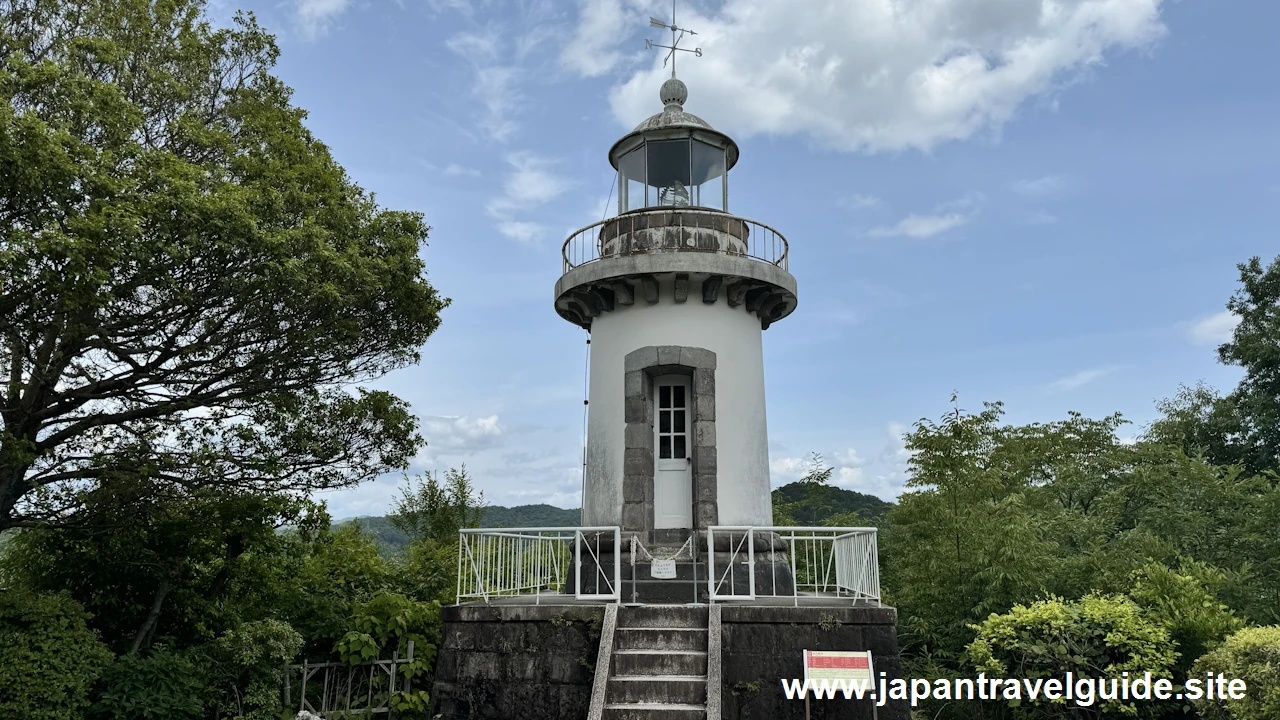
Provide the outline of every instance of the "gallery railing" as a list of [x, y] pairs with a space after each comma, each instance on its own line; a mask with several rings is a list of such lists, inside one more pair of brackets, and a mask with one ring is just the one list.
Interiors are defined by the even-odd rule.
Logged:
[[553, 528], [471, 529], [459, 531], [457, 602], [481, 599], [487, 602], [506, 597], [520, 597], [538, 604], [543, 598], [572, 596], [575, 600], [621, 602], [621, 556], [615, 549], [621, 546], [620, 527]]
[[626, 255], [674, 252], [706, 252], [737, 256], [768, 263], [787, 271], [789, 246], [785, 237], [775, 229], [765, 224], [716, 211], [669, 207], [628, 213], [591, 224], [572, 233], [562, 246], [563, 273], [576, 267], [604, 259]]
[[877, 536], [876, 528], [786, 527], [740, 527], [716, 526], [708, 529], [708, 547], [713, 549], [708, 558], [708, 594], [711, 602], [754, 600], [762, 598], [788, 598], [796, 605], [807, 599], [847, 599], [854, 601], [880, 601]]

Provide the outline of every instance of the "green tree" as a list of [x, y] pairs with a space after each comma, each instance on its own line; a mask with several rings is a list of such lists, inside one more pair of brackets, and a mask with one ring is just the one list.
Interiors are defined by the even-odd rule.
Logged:
[[1241, 319], [1231, 340], [1220, 347], [1218, 352], [1221, 362], [1241, 366], [1246, 374], [1230, 398], [1242, 425], [1242, 456], [1238, 459], [1251, 472], [1280, 469], [1280, 257], [1264, 268], [1259, 257], [1255, 257], [1239, 265], [1241, 288], [1228, 302], [1228, 310]]
[[1024, 487], [1006, 475], [1007, 453], [1001, 443], [1007, 432], [998, 425], [1002, 407], [993, 403], [976, 415], [956, 408], [937, 423], [921, 419], [907, 438], [907, 448], [912, 451], [906, 492], [889, 515], [889, 528], [881, 545], [885, 558], [882, 571], [890, 599], [901, 611], [904, 647], [915, 657], [930, 657], [952, 667], [970, 638], [966, 627], [991, 613], [1002, 612], [1018, 602], [1029, 601], [1045, 592], [1056, 565], [1053, 545], [1042, 538]]
[[1161, 403], [1162, 417], [1152, 424], [1148, 434], [1154, 440], [1179, 444], [1190, 454], [1201, 454], [1212, 463], [1222, 466], [1240, 464], [1248, 474], [1280, 471], [1280, 256], [1265, 267], [1259, 257], [1238, 265], [1240, 287], [1227, 303], [1227, 309], [1240, 320], [1230, 340], [1217, 348], [1220, 362], [1241, 367], [1245, 375], [1233, 391], [1224, 397], [1202, 383], [1193, 388], [1183, 387], [1174, 398]]
[[343, 525], [331, 531], [325, 527], [308, 543], [302, 565], [289, 589], [290, 593], [281, 610], [284, 619], [305, 637], [304, 653], [308, 658], [319, 660], [328, 658], [336, 642], [351, 628], [351, 619], [357, 608], [382, 592], [393, 591], [397, 582], [403, 583], [402, 574], [394, 559], [384, 558], [371, 538], [354, 525]]
[[233, 28], [215, 29], [204, 20], [204, 0], [3, 0], [0, 8], [0, 163], [0, 395], [0, 528], [76, 522], [84, 487], [141, 478], [191, 489], [200, 486], [301, 494], [320, 488], [347, 486], [404, 465], [422, 443], [405, 403], [386, 392], [345, 388], [417, 360], [417, 349], [437, 327], [447, 302], [428, 283], [418, 254], [428, 230], [420, 214], [385, 210], [352, 181], [304, 125], [305, 112], [291, 104], [291, 90], [272, 74], [278, 48], [250, 15], [238, 15]]
[[[0, 560], [0, 570], [16, 584], [43, 592], [66, 591], [95, 615], [94, 625], [117, 653], [136, 653], [158, 640], [172, 647], [185, 648], [204, 643], [244, 622], [274, 616], [291, 597], [307, 549], [299, 546], [298, 531], [314, 535], [316, 525], [328, 524], [328, 515], [314, 505], [279, 495], [261, 495], [206, 488], [178, 494], [166, 493], [151, 483], [128, 482], [103, 484], [82, 499], [82, 523], [66, 528], [38, 528], [21, 531]], [[281, 534], [284, 525], [301, 529]]]
[[407, 481], [388, 519], [412, 539], [405, 556], [404, 577], [408, 591], [416, 598], [447, 604], [454, 602], [457, 585], [458, 530], [478, 527], [484, 508], [483, 494], [475, 489], [473, 480], [464, 466], [459, 469], [449, 469], [442, 476], [429, 472], [420, 477]]
[[444, 472], [442, 478], [439, 473], [427, 472], [420, 477], [406, 480], [388, 518], [392, 525], [404, 532], [414, 542], [429, 539], [442, 544], [456, 544], [459, 529], [478, 527], [484, 508], [483, 494], [475, 488], [474, 480], [468, 475], [465, 464], [458, 469], [451, 468]]

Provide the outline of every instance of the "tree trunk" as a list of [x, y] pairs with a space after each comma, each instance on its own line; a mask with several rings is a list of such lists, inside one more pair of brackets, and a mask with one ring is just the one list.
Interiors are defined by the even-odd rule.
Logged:
[[176, 569], [171, 569], [160, 582], [156, 589], [151, 606], [146, 616], [136, 632], [128, 652], [131, 655], [136, 654], [153, 632], [157, 624], [164, 601], [172, 586], [172, 578], [176, 573]]

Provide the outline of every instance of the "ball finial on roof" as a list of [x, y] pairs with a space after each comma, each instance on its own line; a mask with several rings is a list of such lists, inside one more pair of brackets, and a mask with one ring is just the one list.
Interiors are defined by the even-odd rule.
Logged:
[[682, 107], [688, 96], [688, 91], [686, 85], [679, 78], [672, 77], [663, 83], [660, 90], [660, 98], [664, 105], [666, 110], [673, 110], [678, 111], [683, 109]]

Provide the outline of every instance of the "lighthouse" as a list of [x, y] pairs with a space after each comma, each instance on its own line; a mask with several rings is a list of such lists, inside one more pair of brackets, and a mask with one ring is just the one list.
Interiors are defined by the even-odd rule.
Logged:
[[762, 334], [797, 308], [797, 283], [788, 270], [788, 242], [776, 229], [736, 214], [731, 208], [730, 175], [739, 160], [739, 147], [731, 138], [684, 108], [689, 92], [674, 74], [660, 88], [661, 109], [611, 146], [607, 158], [617, 174], [617, 215], [573, 233], [562, 246], [563, 273], [555, 285], [555, 310], [562, 318], [590, 332], [587, 430], [582, 503], [584, 526], [620, 526], [623, 532], [653, 544], [677, 543], [710, 526], [770, 526], [772, 522]]
[[[739, 147], [729, 136], [684, 109], [690, 92], [673, 70], [677, 52], [680, 38], [695, 33], [675, 26], [653, 18], [650, 24], [673, 32], [668, 54], [673, 73], [658, 90], [662, 107], [611, 146], [607, 157], [616, 174], [617, 203], [614, 215], [571, 234], [562, 247], [562, 272], [554, 287], [554, 309], [561, 318], [589, 332], [588, 411], [581, 527], [467, 528], [459, 531], [457, 605], [442, 610], [443, 635], [429, 714], [448, 720], [574, 718], [593, 720], [720, 720], [733, 717], [799, 718], [802, 705], [785, 699], [777, 678], [808, 677], [815, 647], [842, 665], [824, 665], [822, 672], [852, 672], [890, 682], [901, 675], [895, 610], [880, 603], [877, 529], [868, 527], [779, 527], [772, 519], [763, 352], [764, 333], [796, 310], [798, 299], [787, 240], [769, 225], [742, 217], [732, 205], [730, 175], [739, 162]], [[904, 699], [869, 699], [823, 706], [822, 717], [908, 720], [911, 711]]]

